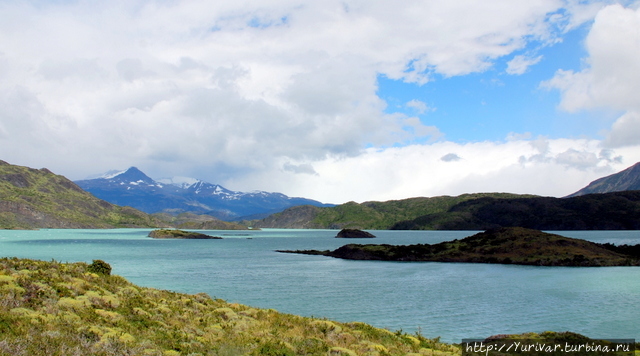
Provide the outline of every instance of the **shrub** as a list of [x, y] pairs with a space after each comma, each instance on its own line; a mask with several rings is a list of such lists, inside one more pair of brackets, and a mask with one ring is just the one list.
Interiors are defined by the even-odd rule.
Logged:
[[280, 341], [267, 341], [262, 344], [256, 349], [254, 350], [253, 355], [274, 356], [295, 356], [296, 354], [289, 346], [284, 343]]
[[102, 260], [93, 260], [92, 264], [88, 266], [88, 271], [94, 273], [101, 275], [109, 276], [111, 273], [112, 268], [109, 264]]

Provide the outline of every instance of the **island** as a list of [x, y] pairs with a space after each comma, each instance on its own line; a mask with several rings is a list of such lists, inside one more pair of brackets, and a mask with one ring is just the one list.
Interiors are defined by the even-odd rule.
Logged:
[[222, 239], [222, 237], [212, 236], [200, 233], [187, 231], [176, 229], [158, 229], [150, 232], [148, 236], [153, 238], [164, 239]]
[[600, 244], [578, 239], [547, 233], [537, 230], [515, 227], [508, 227], [488, 230], [459, 240], [448, 241], [436, 244], [393, 245], [385, 244], [349, 244], [332, 251], [304, 250], [278, 250], [278, 252], [328, 256], [338, 258], [356, 260], [403, 261], [416, 262], [453, 262], [509, 264], [545, 266], [579, 266], [584, 267], [607, 266], [640, 266], [640, 246], [617, 246], [610, 244]]
[[353, 229], [343, 228], [336, 236], [336, 238], [375, 238], [376, 236], [368, 232], [357, 229]]

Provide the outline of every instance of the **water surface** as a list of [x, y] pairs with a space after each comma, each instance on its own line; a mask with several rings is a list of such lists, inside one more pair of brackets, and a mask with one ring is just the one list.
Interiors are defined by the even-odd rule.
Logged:
[[[334, 249], [348, 243], [387, 243], [392, 244], [433, 243], [465, 237], [475, 233], [467, 231], [373, 231], [377, 239], [349, 240], [334, 238], [337, 230], [204, 231], [209, 234], [223, 236], [223, 240], [162, 240], [147, 238], [149, 229], [119, 229], [115, 230], [70, 230], [0, 231], [0, 255], [73, 262], [103, 259], [111, 264], [114, 272], [139, 285], [188, 293], [204, 292], [214, 297], [262, 308], [273, 308], [282, 312], [345, 321], [361, 321], [392, 330], [417, 331], [428, 337], [440, 336], [446, 342], [458, 342], [463, 338], [485, 337], [493, 334], [552, 331], [571, 331], [599, 338], [640, 338], [640, 301], [640, 267], [581, 268], [423, 262], [419, 263], [341, 260], [328, 257], [277, 253], [276, 249]], [[558, 234], [595, 241], [633, 244], [640, 243], [640, 231], [566, 231]]]

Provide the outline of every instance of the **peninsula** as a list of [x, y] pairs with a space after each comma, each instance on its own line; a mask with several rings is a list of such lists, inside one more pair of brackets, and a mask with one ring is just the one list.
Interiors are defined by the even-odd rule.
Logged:
[[213, 236], [200, 233], [187, 231], [176, 229], [158, 229], [150, 232], [148, 236], [153, 238], [164, 239], [222, 239], [221, 237]]
[[637, 246], [616, 246], [609, 244], [599, 244], [579, 239], [569, 238], [536, 230], [514, 227], [488, 230], [460, 240], [448, 241], [436, 244], [395, 245], [381, 244], [349, 244], [332, 251], [304, 250], [279, 250], [279, 252], [329, 256], [337, 258], [357, 260], [404, 261], [419, 262], [454, 262], [510, 264], [548, 266], [579, 266], [584, 267], [607, 266], [640, 266], [640, 257]]

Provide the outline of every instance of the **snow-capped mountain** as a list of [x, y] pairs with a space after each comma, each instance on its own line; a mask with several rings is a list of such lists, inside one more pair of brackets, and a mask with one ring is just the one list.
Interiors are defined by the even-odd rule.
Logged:
[[167, 185], [173, 185], [177, 186], [181, 188], [187, 188], [192, 185], [197, 183], [201, 181], [199, 180], [194, 178], [177, 176], [177, 177], [166, 178], [158, 179], [157, 182]]
[[192, 212], [211, 215], [223, 220], [236, 220], [261, 217], [278, 212], [290, 207], [300, 205], [333, 206], [329, 204], [323, 204], [317, 201], [303, 198], [292, 198], [280, 193], [273, 193], [261, 191], [245, 192], [232, 191], [219, 185], [188, 177], [177, 177], [154, 180], [135, 167], [122, 171], [111, 171], [96, 178], [76, 181], [79, 186], [99, 198], [118, 205], [130, 206], [148, 213], [152, 213], [164, 211], [179, 212]]

